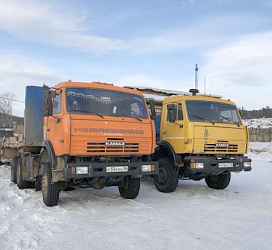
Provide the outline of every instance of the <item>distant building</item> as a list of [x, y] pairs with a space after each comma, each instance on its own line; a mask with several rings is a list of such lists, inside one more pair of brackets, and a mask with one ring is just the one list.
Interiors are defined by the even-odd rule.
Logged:
[[142, 92], [143, 92], [145, 98], [148, 104], [151, 101], [153, 101], [155, 105], [156, 114], [157, 113], [161, 113], [161, 110], [162, 102], [166, 97], [176, 95], [190, 95], [190, 93], [188, 92], [172, 90], [161, 89], [157, 88], [139, 87], [127, 87], [129, 88], [136, 89]]
[[19, 144], [23, 142], [24, 124], [24, 118], [10, 115], [1, 113], [0, 116], [0, 141], [2, 144], [5, 140], [5, 143], [12, 144], [14, 145]]

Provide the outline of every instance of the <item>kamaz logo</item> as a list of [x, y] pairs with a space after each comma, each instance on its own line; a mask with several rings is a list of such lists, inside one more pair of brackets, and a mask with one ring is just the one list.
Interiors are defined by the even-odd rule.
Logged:
[[124, 147], [125, 146], [125, 142], [121, 141], [106, 141], [106, 144], [105, 142], [106, 147]]
[[221, 148], [228, 148], [228, 144], [226, 143], [218, 143], [217, 142], [216, 147]]

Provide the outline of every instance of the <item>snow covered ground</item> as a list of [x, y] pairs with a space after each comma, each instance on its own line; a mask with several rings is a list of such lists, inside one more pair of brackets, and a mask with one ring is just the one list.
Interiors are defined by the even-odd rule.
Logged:
[[243, 120], [244, 124], [246, 125], [250, 128], [261, 128], [265, 129], [268, 128], [272, 128], [272, 118], [261, 118], [259, 119], [247, 119]]
[[203, 182], [181, 181], [176, 192], [171, 194], [158, 193], [149, 181], [144, 182], [139, 197], [134, 201], [121, 199], [116, 188], [109, 188], [99, 191], [91, 189], [79, 190], [61, 193], [61, 201], [58, 207], [48, 208], [43, 205], [41, 198], [41, 193], [30, 190], [19, 191], [16, 186], [9, 183], [9, 167], [0, 167], [0, 250], [13, 249], [111, 249], [125, 250], [134, 249], [140, 250], [149, 249], [159, 250], [170, 249], [253, 249], [271, 249], [272, 241], [272, 144], [254, 143], [250, 155], [253, 159], [254, 168], [252, 172], [246, 173], [234, 174], [230, 185], [225, 191], [218, 191], [210, 189]]

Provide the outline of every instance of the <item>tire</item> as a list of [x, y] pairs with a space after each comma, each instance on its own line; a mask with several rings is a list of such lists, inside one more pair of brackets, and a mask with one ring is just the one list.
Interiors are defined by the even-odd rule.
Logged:
[[34, 184], [35, 191], [41, 191], [42, 189], [42, 176], [37, 176]]
[[52, 183], [52, 172], [51, 168], [48, 163], [48, 165], [45, 170], [44, 168], [44, 173], [42, 177], [42, 193], [44, 204], [49, 207], [50, 207], [58, 205], [59, 197], [60, 190], [57, 184], [58, 183]]
[[178, 185], [178, 175], [176, 170], [174, 166], [172, 161], [168, 158], [161, 158], [159, 161], [159, 174], [154, 177], [154, 183], [158, 191], [165, 193], [170, 193], [175, 191]]
[[206, 177], [205, 180], [205, 181], [208, 186], [209, 187], [213, 189], [222, 190], [226, 188], [229, 184], [231, 179], [231, 173], [229, 172], [224, 172], [224, 173], [217, 175], [211, 175]]
[[119, 184], [119, 190], [121, 197], [125, 198], [126, 199], [134, 199], [138, 196], [140, 188], [140, 178], [125, 177], [123, 181]]
[[17, 187], [20, 189], [25, 189], [30, 187], [29, 183], [23, 179], [23, 171], [22, 167], [23, 167], [22, 163], [22, 159], [20, 158], [18, 158], [17, 162], [16, 173]]
[[10, 171], [10, 179], [12, 183], [17, 184], [17, 165], [18, 159], [16, 156], [12, 161]]

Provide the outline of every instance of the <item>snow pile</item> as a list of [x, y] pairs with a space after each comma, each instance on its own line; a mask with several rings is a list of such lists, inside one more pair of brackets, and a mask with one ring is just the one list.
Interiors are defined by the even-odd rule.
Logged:
[[272, 162], [272, 142], [268, 143], [264, 142], [254, 142], [250, 143], [250, 157], [257, 159], [263, 160], [270, 161]]
[[30, 190], [18, 190], [16, 186], [9, 181], [9, 167], [0, 166], [0, 250], [20, 249], [25, 250], [62, 249], [129, 250], [202, 249], [216, 250], [241, 249], [253, 250], [257, 249], [270, 250], [272, 243], [271, 233], [272, 229], [272, 184], [271, 180], [272, 172], [272, 165], [267, 158], [258, 156], [271, 153], [271, 144], [265, 144], [253, 143], [250, 155], [253, 159], [253, 171], [232, 175], [231, 185], [224, 191], [208, 189], [204, 182], [181, 181], [175, 193], [168, 194], [158, 193], [151, 181], [144, 181], [139, 197], [135, 200], [125, 200], [120, 197], [116, 187], [100, 190], [84, 189], [61, 193], [61, 200], [59, 206], [52, 208], [45, 207], [41, 198], [41, 193]]
[[247, 119], [243, 120], [244, 124], [248, 126], [250, 128], [272, 128], [272, 118], [262, 118], [258, 119]]

